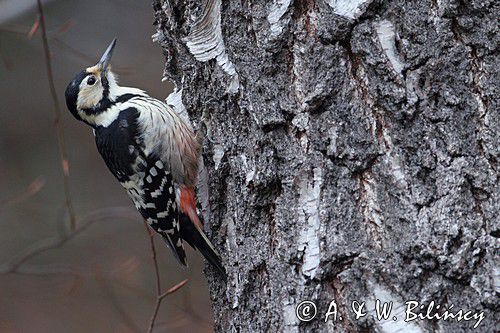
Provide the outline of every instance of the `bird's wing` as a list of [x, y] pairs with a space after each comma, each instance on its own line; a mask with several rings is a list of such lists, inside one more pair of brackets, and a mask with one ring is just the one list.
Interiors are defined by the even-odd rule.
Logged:
[[147, 167], [145, 169], [144, 186], [143, 184], [144, 192], [141, 197], [145, 204], [141, 205], [138, 209], [152, 228], [161, 235], [180, 263], [187, 267], [185, 251], [183, 245], [179, 220], [179, 205], [176, 196], [176, 187], [173, 181], [171, 173], [166, 168], [162, 161], [148, 159]]
[[143, 138], [146, 152], [156, 156], [159, 159], [167, 166], [172, 175], [174, 182], [180, 186], [185, 186], [193, 189], [196, 185], [201, 147], [197, 137], [191, 129], [175, 112], [170, 106], [156, 99], [149, 97], [136, 97], [133, 101], [142, 110], [137, 123], [142, 127], [141, 132], [144, 136]]
[[[202, 225], [196, 211], [195, 189], [197, 177], [201, 146], [196, 136], [187, 124], [166, 104], [152, 98], [145, 101], [138, 123], [143, 126], [145, 153], [152, 158], [156, 159], [156, 163], [162, 163], [162, 171], [172, 184], [161, 189], [165, 194], [155, 206], [164, 212], [156, 216], [165, 215], [165, 220], [157, 218], [157, 225], [167, 244], [172, 250], [181, 264], [186, 265], [185, 255], [182, 240], [186, 240], [193, 248], [198, 249], [225, 277], [225, 272], [218, 254], [202, 230]], [[154, 186], [151, 182], [151, 194], [157, 193], [163, 178], [159, 178]], [[148, 176], [160, 177], [158, 168], [153, 168], [146, 176], [146, 183], [148, 183]], [[175, 202], [170, 206], [165, 207], [164, 201]], [[152, 203], [156, 198], [150, 197]], [[152, 224], [153, 229], [156, 224]]]

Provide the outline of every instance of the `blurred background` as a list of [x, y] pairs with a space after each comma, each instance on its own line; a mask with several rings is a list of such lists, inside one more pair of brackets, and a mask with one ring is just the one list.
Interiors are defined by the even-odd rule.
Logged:
[[[154, 32], [152, 7], [149, 1], [119, 0], [61, 0], [43, 1], [55, 82], [61, 109], [70, 169], [69, 184], [78, 225], [91, 222], [87, 227], [57, 248], [25, 257], [35, 249], [55, 242], [68, 233], [68, 213], [66, 209], [61, 165], [54, 123], [54, 110], [47, 77], [40, 28], [31, 37], [30, 32], [37, 19], [36, 0], [0, 0], [0, 332], [146, 332], [156, 299], [156, 282], [149, 240], [139, 215], [118, 183], [109, 172], [98, 154], [90, 128], [72, 118], [65, 106], [64, 93], [67, 83], [82, 69], [96, 63], [114, 36], [119, 39], [113, 58], [113, 68], [119, 75], [121, 84], [141, 88], [163, 101], [172, 89], [172, 84], [161, 81], [165, 59], [159, 46], [150, 41]], [[180, 268], [161, 239], [155, 238], [161, 273], [162, 288], [166, 289], [187, 278], [189, 282], [174, 294], [167, 296], [161, 305], [154, 332], [212, 332], [212, 322], [209, 296], [202, 272], [203, 263], [198, 253], [188, 252], [190, 269]], [[26, 260], [13, 270], [12, 264], [24, 256]]]

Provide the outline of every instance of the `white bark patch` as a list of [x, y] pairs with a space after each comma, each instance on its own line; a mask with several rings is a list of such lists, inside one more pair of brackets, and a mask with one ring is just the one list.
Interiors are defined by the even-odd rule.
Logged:
[[329, 144], [327, 147], [327, 154], [332, 156], [336, 156], [337, 154], [337, 150], [338, 128], [337, 126], [333, 126], [328, 130], [328, 134]]
[[[236, 232], [236, 227], [234, 221], [239, 219], [237, 217], [237, 213], [235, 210], [234, 214], [234, 218], [229, 217], [226, 219], [227, 233], [226, 244], [226, 248], [232, 253], [238, 254], [238, 246], [236, 242], [237, 237]], [[241, 291], [240, 288], [239, 283], [240, 279], [237, 277], [230, 279], [234, 284], [233, 289], [235, 292], [231, 295], [231, 288], [226, 288], [226, 297], [231, 300], [231, 306], [233, 310], [239, 306], [239, 295]], [[235, 274], [239, 274], [237, 268]]]
[[161, 30], [159, 30], [151, 36], [153, 42], [156, 43], [161, 42], [163, 40], [164, 36], [163, 31]]
[[[378, 126], [381, 126], [383, 135], [381, 140], [379, 140], [385, 154], [384, 158], [384, 162], [390, 166], [391, 174], [394, 178], [399, 188], [406, 189], [408, 188], [408, 184], [406, 180], [404, 169], [401, 162], [401, 159], [394, 147], [390, 131], [382, 117], [381, 123], [377, 125], [377, 119], [374, 113], [382, 113], [383, 111], [377, 108], [374, 104], [372, 97], [368, 95], [365, 101], [374, 112], [372, 115], [368, 115], [371, 123], [371, 133], [374, 138], [378, 138], [377, 130]], [[361, 85], [365, 87], [369, 87], [370, 83], [363, 67], [361, 65], [358, 70], [358, 74], [360, 78]], [[368, 177], [367, 183], [372, 183], [372, 179]], [[362, 93], [358, 92], [358, 96], [362, 96]], [[359, 86], [354, 88], [359, 89]]]
[[305, 131], [309, 130], [309, 115], [305, 113], [300, 113], [292, 119], [292, 125], [293, 125], [300, 131]]
[[377, 227], [381, 227], [384, 220], [384, 218], [381, 212], [381, 209], [378, 203], [378, 198], [375, 186], [377, 185], [370, 173], [366, 173], [364, 178], [362, 181], [362, 186], [364, 190], [365, 194], [365, 201], [362, 206], [363, 210], [363, 214], [368, 221], [375, 223]]
[[204, 164], [202, 156], [200, 156], [199, 169], [198, 173], [197, 196], [201, 206], [201, 213], [203, 217], [205, 222], [209, 221], [211, 216], [211, 211], [209, 203], [209, 192], [208, 177], [208, 173], [207, 169]]
[[248, 186], [251, 181], [253, 181], [254, 177], [255, 177], [256, 171], [255, 165], [249, 165], [246, 155], [242, 154], [241, 157], [245, 170], [247, 170], [245, 178], [246, 180], [246, 185]]
[[499, 267], [493, 267], [493, 272], [492, 276], [493, 284], [493, 289], [494, 289], [496, 293], [500, 293], [500, 271]]
[[323, 181], [322, 169], [316, 167], [313, 171], [313, 177], [312, 181], [306, 178], [301, 181], [299, 187], [300, 198], [298, 204], [298, 215], [301, 220], [305, 220], [306, 224], [306, 228], [301, 231], [298, 242], [298, 247], [299, 251], [304, 251], [302, 270], [302, 274], [311, 278], [314, 278], [319, 267], [320, 261], [320, 210], [321, 188]]
[[250, 185], [248, 184], [254, 179], [255, 175], [255, 168], [252, 168], [248, 173], [247, 171], [246, 178], [246, 185]]
[[486, 113], [486, 108], [480, 95], [474, 92], [473, 91], [473, 95], [477, 103], [478, 109], [478, 110], [480, 117], [484, 117], [484, 116]]
[[295, 332], [299, 332], [298, 325], [298, 320], [296, 316], [296, 306], [288, 301], [283, 307], [283, 317], [284, 325], [286, 328], [286, 332], [295, 333]]
[[221, 161], [225, 153], [224, 147], [222, 145], [218, 144], [217, 143], [214, 147], [213, 160], [215, 164], [214, 166], [216, 171], [219, 168]]
[[404, 64], [399, 57], [396, 51], [395, 41], [396, 35], [394, 26], [391, 22], [387, 20], [383, 20], [375, 24], [376, 31], [381, 45], [393, 68], [398, 75], [402, 76], [402, 71], [404, 67]]
[[[392, 293], [384, 287], [377, 284], [370, 284], [373, 291], [374, 299], [367, 300], [366, 305], [366, 309], [372, 309], [369, 313], [377, 319], [375, 308], [377, 298], [380, 302], [380, 306], [382, 309], [383, 302], [387, 303], [392, 302], [392, 311], [388, 319], [375, 320], [375, 324], [380, 329], [376, 331], [384, 333], [424, 333], [424, 330], [414, 323], [412, 322], [404, 322], [406, 306], [398, 295]], [[397, 320], [392, 319], [395, 316]]]
[[292, 123], [294, 126], [299, 132], [299, 138], [301, 147], [307, 152], [307, 151], [309, 147], [309, 141], [307, 133], [309, 129], [309, 115], [305, 113], [299, 113], [298, 115], [293, 118]]
[[177, 89], [177, 87], [176, 87], [173, 92], [169, 94], [166, 100], [166, 103], [171, 106], [174, 110], [185, 123], [189, 125], [192, 130], [192, 125], [188, 115], [187, 110], [184, 105], [182, 99], [182, 89]]
[[215, 58], [219, 66], [228, 74], [233, 78], [227, 90], [233, 93], [237, 91], [239, 87], [239, 77], [232, 62], [229, 60], [222, 35], [221, 22], [221, 0], [207, 0], [205, 7], [201, 16], [194, 24], [190, 31], [189, 35], [183, 40], [186, 44], [191, 54], [199, 61], [206, 62]]
[[327, 0], [328, 5], [333, 8], [335, 13], [341, 16], [348, 17], [346, 18], [354, 19], [360, 16], [364, 11], [363, 9], [367, 7], [365, 6], [373, 0]]
[[430, 10], [431, 16], [433, 20], [433, 23], [436, 29], [436, 32], [440, 33], [441, 31], [441, 17], [440, 13], [441, 9], [441, 0], [437, 0], [436, 2], [432, 1], [431, 4]]
[[303, 55], [305, 54], [305, 50], [304, 46], [294, 45], [292, 54], [293, 58], [293, 64], [292, 68], [294, 77], [293, 84], [295, 95], [297, 99], [301, 104], [301, 109], [306, 109], [307, 106], [305, 100], [305, 88], [300, 79], [304, 70], [304, 66]]
[[273, 37], [277, 36], [282, 33], [283, 27], [283, 22], [280, 22], [280, 20], [287, 10], [292, 0], [275, 0], [272, 5], [269, 13], [267, 19], [270, 24], [270, 30]]
[[393, 145], [392, 138], [388, 130], [384, 128], [383, 131], [383, 136], [385, 144], [387, 149], [386, 153], [384, 157], [384, 161], [389, 165], [389, 169], [391, 170], [391, 174], [399, 188], [404, 189], [408, 189], [408, 184], [406, 180], [406, 176], [403, 167], [400, 156], [394, 148], [394, 143]]
[[421, 96], [421, 92], [417, 82], [418, 82], [420, 75], [420, 71], [418, 70], [416, 71], [408, 71], [407, 73], [407, 77], [405, 81], [406, 89], [406, 94], [407, 102], [408, 106], [415, 106], [419, 99], [419, 96]]

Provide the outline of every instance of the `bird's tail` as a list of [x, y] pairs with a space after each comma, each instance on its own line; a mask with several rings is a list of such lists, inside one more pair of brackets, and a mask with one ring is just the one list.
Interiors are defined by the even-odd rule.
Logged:
[[181, 237], [196, 250], [199, 250], [206, 260], [212, 264], [220, 273], [226, 282], [227, 278], [227, 275], [224, 267], [223, 266], [219, 255], [209, 240], [200, 228], [194, 223], [190, 220], [188, 216], [184, 214], [180, 214], [181, 232]]
[[164, 240], [167, 245], [171, 250], [174, 256], [180, 264], [186, 267], [188, 266], [187, 261], [186, 255], [182, 241], [180, 242], [178, 241], [181, 236], [181, 235], [161, 233], [162, 236]]
[[196, 212], [196, 203], [193, 189], [185, 187], [181, 189], [180, 198], [180, 204], [182, 212], [180, 215], [181, 231], [181, 237], [191, 245], [194, 249], [199, 250], [206, 259], [208, 261], [219, 271], [225, 280], [227, 279], [227, 274], [221, 262], [220, 256], [202, 230], [202, 224]]

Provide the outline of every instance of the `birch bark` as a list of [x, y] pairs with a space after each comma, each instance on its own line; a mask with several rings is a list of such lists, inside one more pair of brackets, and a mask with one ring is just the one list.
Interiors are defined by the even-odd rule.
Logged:
[[[499, 111], [498, 2], [441, 0], [421, 1], [320, 0], [228, 1], [155, 1], [154, 5], [157, 33], [154, 37], [166, 55], [165, 77], [175, 82], [182, 95], [180, 108], [185, 107], [196, 129], [206, 133], [204, 148], [211, 214], [205, 213], [208, 232], [224, 258], [229, 276], [227, 287], [207, 270], [218, 332], [359, 332], [470, 332], [476, 321], [430, 320], [403, 321], [406, 300], [438, 304], [485, 314], [478, 331], [495, 331], [494, 313], [498, 310], [498, 245], [500, 213], [498, 175], [499, 135]], [[352, 300], [364, 301], [369, 311], [377, 300], [393, 301], [398, 320], [379, 321], [368, 316], [356, 320], [351, 310]], [[317, 303], [318, 316], [305, 324], [296, 318], [296, 306], [305, 299]], [[324, 322], [329, 304], [335, 298], [342, 320]]]

